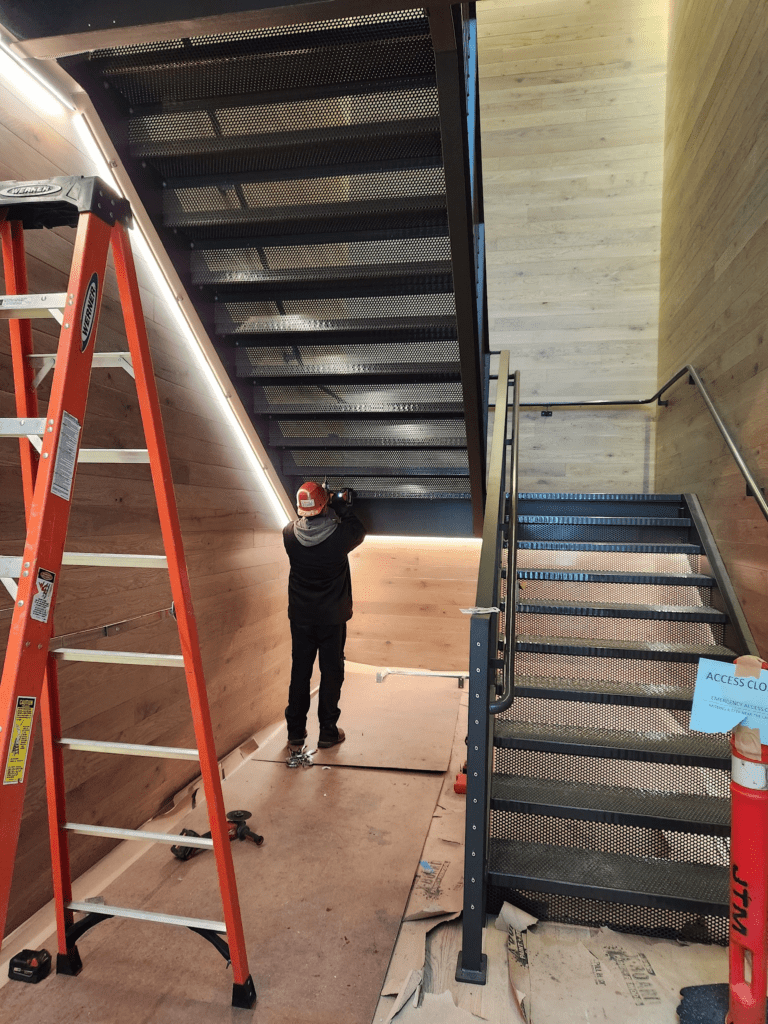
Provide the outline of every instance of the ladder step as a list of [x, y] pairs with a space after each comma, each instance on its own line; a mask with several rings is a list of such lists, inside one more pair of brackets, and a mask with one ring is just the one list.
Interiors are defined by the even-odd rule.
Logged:
[[80, 449], [78, 457], [78, 463], [124, 463], [128, 464], [143, 463], [149, 463], [149, 454], [147, 449]]
[[17, 319], [53, 318], [61, 322], [61, 315], [52, 312], [64, 309], [67, 301], [67, 293], [49, 293], [36, 295], [12, 295], [0, 296], [0, 320]]
[[46, 418], [0, 418], [0, 437], [25, 437], [31, 435], [41, 436], [45, 433]]
[[[132, 367], [132, 356], [130, 352], [95, 352], [92, 357], [92, 368], [123, 368], [126, 363]], [[57, 353], [33, 353], [28, 355], [29, 361], [40, 362], [44, 362], [49, 361], [55, 364], [57, 357]]]
[[[65, 552], [62, 559], [62, 564], [72, 566], [87, 566], [94, 567], [99, 566], [162, 569], [167, 568], [167, 559], [165, 555], [151, 555], [116, 553], [91, 553]], [[0, 556], [0, 578], [19, 579], [22, 571], [22, 556]]]
[[72, 823], [66, 823], [61, 827], [76, 834], [88, 835], [127, 840], [135, 840], [167, 843], [173, 845], [182, 842], [184, 846], [203, 848], [213, 848], [213, 838], [186, 836], [180, 839], [180, 836], [168, 833], [143, 831], [111, 827]]
[[182, 655], [157, 654], [140, 652], [125, 652], [101, 650], [92, 650], [72, 648], [58, 648], [50, 652], [53, 656], [62, 661], [113, 664], [127, 664], [140, 665], [148, 667], [163, 667], [184, 668], [184, 660]]
[[180, 748], [152, 745], [145, 745], [74, 738], [63, 738], [58, 741], [59, 745], [74, 751], [81, 751], [118, 754], [134, 756], [144, 756], [199, 761], [199, 756], [196, 748]]
[[[113, 917], [121, 917], [211, 931], [222, 934], [226, 934], [226, 927], [224, 922], [170, 915], [101, 904], [74, 901], [66, 904], [67, 909], [88, 914], [95, 913]], [[186, 837], [182, 838], [186, 846]]]

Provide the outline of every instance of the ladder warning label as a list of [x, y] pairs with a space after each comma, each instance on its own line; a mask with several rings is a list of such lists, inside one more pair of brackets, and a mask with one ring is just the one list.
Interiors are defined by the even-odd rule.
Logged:
[[51, 493], [65, 500], [70, 501], [73, 478], [77, 460], [78, 444], [81, 427], [77, 419], [65, 411], [62, 411], [62, 421], [51, 487]]
[[36, 582], [36, 592], [31, 599], [30, 618], [47, 624], [51, 608], [56, 574], [47, 569], [39, 568], [37, 573]]
[[36, 697], [19, 696], [16, 701], [16, 705], [10, 740], [10, 747], [3, 781], [3, 785], [23, 783], [25, 775], [28, 754], [30, 746], [36, 702]]

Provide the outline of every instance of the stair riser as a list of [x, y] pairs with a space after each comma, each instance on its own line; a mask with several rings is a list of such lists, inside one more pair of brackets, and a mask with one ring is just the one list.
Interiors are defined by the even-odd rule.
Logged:
[[519, 740], [515, 742], [518, 749], [526, 749], [532, 751], [544, 751], [568, 756], [572, 755], [588, 757], [613, 758], [619, 761], [636, 761], [641, 760], [654, 764], [670, 764], [724, 770], [729, 767], [729, 759], [703, 755], [688, 755], [640, 748], [631, 750], [582, 744], [573, 741]]
[[552, 726], [570, 726], [576, 728], [597, 728], [621, 730], [636, 733], [661, 734], [686, 734], [689, 730], [689, 713], [682, 710], [672, 711], [662, 708], [647, 708], [577, 701], [518, 696], [508, 710], [499, 716], [499, 722], [539, 723]]
[[728, 946], [728, 904], [715, 909], [716, 913], [702, 915], [698, 909], [688, 910], [631, 904], [626, 897], [620, 901], [597, 899], [566, 892], [546, 893], [538, 889], [512, 887], [504, 876], [491, 873], [487, 909], [492, 913], [498, 913], [503, 903], [508, 902], [543, 921], [553, 921], [597, 928], [608, 926], [615, 930], [689, 942], [715, 943]]
[[694, 573], [700, 572], [700, 556], [675, 553], [615, 552], [525, 549], [518, 549], [517, 558], [518, 569], [559, 569], [579, 571], [671, 572]]
[[660, 694], [656, 695], [638, 690], [632, 693], [612, 692], [606, 687], [601, 693], [587, 690], [585, 680], [583, 691], [576, 682], [568, 689], [552, 690], [552, 688], [523, 683], [516, 679], [515, 688], [515, 699], [532, 698], [548, 700], [566, 700], [590, 704], [599, 704], [638, 708], [655, 708], [669, 710], [691, 711], [693, 691], [688, 695], [682, 696], [678, 693], [671, 696]]
[[722, 624], [671, 621], [652, 619], [635, 619], [593, 616], [548, 615], [531, 613], [518, 613], [516, 620], [517, 633], [527, 636], [555, 636], [565, 638], [577, 638], [682, 644], [723, 644], [724, 628]]
[[687, 527], [596, 524], [518, 523], [518, 539], [538, 541], [571, 541], [662, 544], [667, 543], [687, 543], [689, 534]]
[[567, 782], [575, 781], [601, 786], [623, 786], [645, 791], [659, 791], [700, 796], [709, 795], [722, 799], [730, 797], [730, 769], [711, 770], [692, 766], [662, 764], [640, 761], [631, 762], [613, 759], [581, 756], [564, 757], [560, 754], [547, 751], [518, 750], [510, 748], [496, 748], [494, 752], [494, 771], [498, 773]]
[[697, 670], [697, 662], [675, 662], [659, 660], [629, 659], [517, 651], [515, 658], [515, 673], [523, 675], [535, 675], [579, 679], [614, 680], [622, 682], [636, 682], [643, 684], [681, 683], [693, 687]]
[[669, 518], [683, 517], [688, 513], [680, 502], [648, 502], [577, 500], [564, 500], [530, 499], [518, 498], [518, 514], [523, 515], [544, 515], [619, 516], [626, 517], [651, 516]]
[[491, 808], [491, 837], [512, 838], [522, 842], [543, 843], [560, 847], [570, 847], [631, 856], [650, 857], [696, 864], [701, 863], [728, 866], [730, 829], [705, 825], [684, 825], [676, 821], [658, 822], [607, 815], [601, 812], [580, 811], [569, 817], [540, 813], [538, 808], [526, 809], [524, 804], [511, 810]]
[[709, 607], [712, 588], [708, 587], [627, 584], [621, 583], [597, 583], [577, 581], [537, 580], [521, 580], [519, 595], [522, 601], [531, 602], [537, 599], [558, 600], [593, 603], [603, 602], [610, 603], [651, 604]]

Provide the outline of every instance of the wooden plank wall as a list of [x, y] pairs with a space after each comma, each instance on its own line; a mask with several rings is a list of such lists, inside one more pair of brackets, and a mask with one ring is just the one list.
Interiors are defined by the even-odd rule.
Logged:
[[352, 555], [354, 615], [349, 624], [346, 654], [349, 659], [381, 667], [389, 666], [445, 670], [466, 669], [469, 662], [469, 618], [459, 610], [475, 605], [480, 548], [479, 540], [446, 540], [369, 537]]
[[[666, 4], [658, 0], [485, 0], [477, 5], [480, 48], [481, 113], [491, 349], [510, 348], [512, 368], [522, 371], [522, 401], [648, 397], [655, 391], [665, 67]], [[547, 491], [647, 491], [653, 487], [654, 410], [614, 409], [602, 412], [556, 411], [551, 419], [534, 412], [523, 413], [521, 425], [521, 489]]]
[[[765, 282], [768, 253], [768, 149], [765, 132], [768, 121], [768, 15], [763, 0], [742, 0], [725, 6], [702, 0], [677, 0], [671, 25], [662, 240], [659, 379], [665, 379], [688, 362], [697, 368], [758, 482], [768, 490], [768, 344], [768, 295]], [[744, 482], [695, 390], [682, 382], [670, 394], [670, 406], [658, 417], [657, 484], [662, 490], [692, 491], [698, 493], [763, 656], [768, 655], [768, 525], [745, 494]]]
[[[280, 717], [286, 700], [290, 652], [286, 605], [287, 561], [273, 511], [240, 454], [239, 446], [191, 361], [187, 345], [157, 298], [151, 273], [140, 263], [141, 283], [201, 638], [218, 752], [223, 756], [259, 728]], [[183, 674], [177, 671], [115, 667], [109, 670], [69, 664], [61, 668], [63, 734], [119, 741], [195, 746]], [[193, 762], [66, 753], [68, 817], [75, 821], [137, 827], [199, 771]], [[69, 550], [162, 553], [162, 548], [148, 466], [83, 466], [78, 470], [68, 545]], [[170, 606], [167, 572], [154, 570], [72, 568], [63, 570], [55, 619], [57, 635], [120, 620]], [[0, 88], [0, 179], [28, 180], [62, 174], [93, 173], [79, 137], [65, 118], [44, 118], [7, 89]], [[11, 930], [50, 898], [49, 854], [39, 741], [33, 758], [8, 923]], [[133, 382], [122, 370], [94, 370], [83, 444], [89, 447], [143, 447]], [[74, 236], [73, 230], [28, 232], [30, 289], [37, 292], [65, 290]], [[0, 449], [0, 518], [3, 554], [21, 554], [24, 534], [17, 441], [5, 441]], [[178, 637], [169, 619], [100, 644], [117, 649], [178, 652]], [[98, 350], [125, 350], [114, 274], [109, 274], [96, 345]], [[0, 416], [15, 416], [7, 328], [0, 330]], [[111, 842], [74, 836], [71, 843], [75, 876], [109, 850]], [[35, 350], [55, 351], [53, 321], [36, 321]], [[5, 647], [11, 600], [0, 596], [0, 643]], [[39, 391], [47, 400], [49, 381]]]

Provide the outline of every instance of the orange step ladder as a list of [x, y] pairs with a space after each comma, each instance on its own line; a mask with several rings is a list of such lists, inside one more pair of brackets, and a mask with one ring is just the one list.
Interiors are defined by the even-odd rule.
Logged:
[[[0, 558], [0, 577], [14, 596], [15, 605], [0, 686], [0, 941], [4, 932], [35, 725], [40, 717], [43, 738], [58, 938], [57, 973], [78, 974], [82, 966], [76, 940], [95, 923], [113, 917], [129, 917], [190, 928], [211, 942], [233, 966], [233, 1006], [251, 1008], [257, 997], [249, 972], [229, 838], [198, 639], [159, 404], [127, 227], [131, 218], [130, 205], [96, 177], [59, 177], [37, 182], [0, 182], [0, 236], [7, 294], [0, 297], [0, 318], [9, 320], [17, 418], [0, 420], [0, 437], [19, 437], [27, 531], [22, 559]], [[176, 843], [178, 836], [69, 823], [65, 814], [62, 748], [198, 760], [209, 812], [211, 838], [185, 839], [185, 844], [214, 848], [224, 922], [155, 913], [72, 901], [67, 832]], [[168, 655], [75, 649], [51, 649], [55, 601], [62, 563], [68, 561], [64, 550], [77, 461], [149, 461], [166, 556], [106, 555], [76, 556], [78, 565], [136, 565], [137, 559], [167, 565], [182, 655]], [[57, 678], [57, 660], [171, 666], [185, 670], [198, 749], [67, 739], [61, 736]], [[118, 360], [134, 375], [147, 451], [79, 450], [92, 365], [119, 365]], [[77, 227], [72, 267], [66, 293], [28, 295], [23, 230], [64, 225]], [[109, 247], [113, 256], [130, 352], [93, 355]], [[31, 319], [51, 316], [62, 325], [56, 354], [39, 356], [32, 352]], [[39, 417], [35, 387], [46, 371], [53, 368], [53, 378], [47, 416]], [[76, 911], [87, 915], [75, 921]]]

